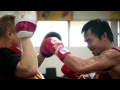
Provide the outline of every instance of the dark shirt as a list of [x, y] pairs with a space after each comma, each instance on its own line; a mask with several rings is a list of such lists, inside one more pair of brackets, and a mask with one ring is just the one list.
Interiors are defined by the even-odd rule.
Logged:
[[0, 48], [0, 78], [4, 78], [2, 79], [6, 78], [4, 79], [9, 78], [14, 78], [14, 73], [17, 65], [20, 60], [21, 57], [20, 56], [16, 54], [17, 53], [11, 50], [12, 49], [4, 48]]

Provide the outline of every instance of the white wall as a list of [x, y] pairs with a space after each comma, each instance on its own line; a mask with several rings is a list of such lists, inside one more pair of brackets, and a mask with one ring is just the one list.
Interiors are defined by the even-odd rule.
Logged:
[[[46, 68], [51, 67], [55, 67], [57, 71], [57, 76], [63, 76], [63, 73], [61, 72], [61, 68], [63, 64], [57, 57], [58, 56], [53, 55], [52, 57], [48, 58], [46, 58], [42, 64], [39, 69], [40, 72], [44, 74], [45, 72], [46, 74]], [[83, 47], [68, 47], [70, 48], [67, 47], [70, 52], [74, 55], [83, 59], [86, 59], [92, 56], [93, 56], [92, 53], [87, 49], [89, 48]], [[37, 54], [38, 54], [39, 48], [40, 47], [35, 47], [36, 53]]]

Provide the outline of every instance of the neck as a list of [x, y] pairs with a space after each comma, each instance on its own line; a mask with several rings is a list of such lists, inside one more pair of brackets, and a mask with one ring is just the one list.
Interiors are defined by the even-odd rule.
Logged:
[[114, 45], [114, 43], [110, 43], [106, 45], [106, 49], [111, 49], [117, 46]]
[[8, 43], [10, 42], [9, 41], [5, 39], [0, 39], [0, 48], [8, 48], [12, 45]]

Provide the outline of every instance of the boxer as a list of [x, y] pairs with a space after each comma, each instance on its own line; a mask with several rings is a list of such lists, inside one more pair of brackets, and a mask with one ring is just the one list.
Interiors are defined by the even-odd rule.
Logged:
[[82, 29], [81, 33], [84, 33], [84, 39], [87, 44], [88, 44], [88, 48], [92, 53], [95, 56], [85, 59], [85, 60], [81, 58], [75, 56], [71, 54], [71, 53], [68, 49], [64, 47], [64, 44], [60, 40], [55, 37], [51, 37], [44, 39], [41, 45], [42, 48], [41, 51], [48, 55], [51, 53], [56, 55], [69, 69], [78, 74], [83, 74], [95, 72], [102, 72], [100, 73], [107, 72], [111, 79], [119, 79], [120, 77], [120, 54], [119, 50], [114, 44], [113, 34], [111, 29], [107, 21], [102, 20], [98, 19], [93, 19], [95, 20], [91, 20], [84, 25]]

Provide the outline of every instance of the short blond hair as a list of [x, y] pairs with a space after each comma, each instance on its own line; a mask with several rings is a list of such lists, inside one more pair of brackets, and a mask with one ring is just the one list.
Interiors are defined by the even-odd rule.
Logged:
[[15, 16], [13, 15], [5, 15], [1, 17], [0, 20], [0, 39], [2, 36], [3, 38], [7, 30], [11, 30], [15, 31], [15, 26], [14, 22]]

